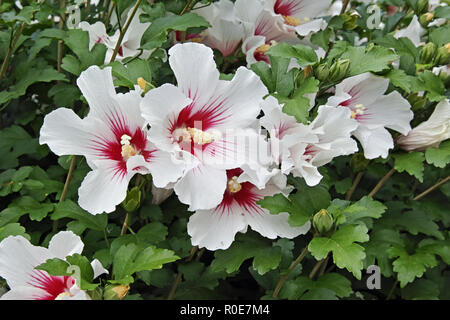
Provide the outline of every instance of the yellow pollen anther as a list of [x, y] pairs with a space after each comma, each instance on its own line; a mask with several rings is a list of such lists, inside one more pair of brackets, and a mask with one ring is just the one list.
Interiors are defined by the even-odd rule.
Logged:
[[[285, 24], [292, 26], [299, 26], [301, 24], [301, 20], [298, 18], [292, 16], [288, 16], [282, 15], [283, 18], [285, 22]], [[306, 22], [306, 19], [305, 20]]]
[[448, 43], [445, 45], [444, 46], [450, 54], [450, 43]]
[[265, 54], [271, 47], [271, 45], [269, 44], [265, 44], [260, 46], [255, 49], [255, 54]]
[[203, 131], [199, 129], [195, 128], [187, 127], [189, 128], [179, 128], [174, 131], [173, 136], [176, 141], [188, 143], [192, 141], [196, 144], [202, 145], [205, 144], [210, 143], [218, 138], [216, 134]]
[[131, 157], [136, 155], [137, 153], [134, 147], [130, 145], [123, 145], [122, 148], [121, 153], [122, 157], [126, 160]]
[[133, 139], [129, 136], [125, 134], [121, 136], [121, 145], [130, 145], [130, 140]]
[[426, 22], [427, 22], [431, 21], [434, 17], [434, 14], [429, 12], [428, 12], [424, 14]]
[[228, 179], [227, 188], [230, 193], [235, 193], [239, 192], [242, 188], [242, 185], [237, 181], [238, 177], [237, 176], [233, 176], [229, 181]]
[[361, 104], [357, 104], [355, 107], [356, 110], [352, 110], [351, 113], [351, 118], [354, 119], [355, 119], [357, 115], [363, 115], [364, 113], [364, 106]]

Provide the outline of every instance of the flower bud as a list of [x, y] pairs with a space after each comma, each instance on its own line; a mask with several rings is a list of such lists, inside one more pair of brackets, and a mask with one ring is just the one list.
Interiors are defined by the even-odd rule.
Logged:
[[150, 89], [154, 88], [154, 86], [146, 81], [144, 78], [140, 77], [137, 79], [137, 83], [139, 86], [144, 92], [144, 94], [148, 92]]
[[316, 70], [315, 75], [316, 73], [316, 78], [321, 81], [325, 81], [328, 80], [329, 73], [330, 71], [329, 66], [327, 62], [325, 62], [317, 67]]
[[356, 28], [357, 26], [358, 13], [352, 12], [354, 13], [348, 12], [341, 15], [343, 18], [343, 26], [344, 30], [352, 30]]
[[340, 59], [334, 63], [331, 67], [329, 73], [329, 77], [330, 81], [338, 81], [344, 78], [346, 75], [350, 65], [350, 60], [348, 59]]
[[165, 201], [166, 199], [172, 195], [173, 191], [173, 189], [159, 188], [152, 184], [152, 188], [151, 192], [153, 197], [152, 198], [152, 204], [158, 205]]
[[450, 43], [447, 43], [447, 44], [437, 49], [437, 53], [434, 60], [435, 65], [445, 65], [450, 63]]
[[323, 209], [322, 209], [314, 215], [313, 220], [313, 225], [316, 231], [320, 234], [322, 234], [328, 232], [332, 227], [334, 223], [334, 220], [332, 216], [327, 210]]
[[430, 42], [423, 46], [420, 52], [420, 57], [421, 63], [426, 64], [431, 63], [437, 51], [436, 45], [434, 43]]
[[105, 287], [104, 298], [106, 300], [120, 300], [124, 298], [127, 294], [129, 292], [130, 286], [128, 285], [108, 285]]
[[139, 188], [140, 187], [133, 187], [132, 189], [127, 192], [127, 195], [125, 199], [122, 203], [122, 207], [128, 212], [132, 212], [139, 208], [140, 204], [141, 196], [141, 192]]

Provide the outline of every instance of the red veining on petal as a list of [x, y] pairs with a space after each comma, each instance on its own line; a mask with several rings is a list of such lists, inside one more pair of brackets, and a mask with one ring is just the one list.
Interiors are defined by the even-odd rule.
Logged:
[[274, 5], [274, 12], [281, 15], [286, 16], [293, 16], [299, 12], [302, 8], [302, 0], [277, 0]]
[[40, 270], [35, 270], [31, 276], [32, 280], [28, 284], [36, 288], [44, 290], [46, 294], [42, 295], [33, 297], [36, 300], [55, 300], [59, 294], [69, 291], [71, 287], [75, 284], [75, 279], [69, 276], [50, 276], [47, 272]]
[[146, 132], [140, 128], [136, 128], [133, 132], [130, 128], [124, 115], [117, 110], [113, 110], [108, 117], [107, 123], [112, 134], [112, 140], [110, 136], [95, 136], [95, 139], [91, 140], [93, 146], [92, 148], [96, 151], [96, 155], [101, 158], [115, 161], [116, 165], [114, 169], [114, 174], [119, 175], [123, 178], [126, 175], [127, 171], [126, 161], [122, 155], [121, 136], [126, 135], [131, 137], [130, 143], [135, 149], [137, 154], [141, 154], [147, 162], [149, 161], [154, 151], [149, 149], [147, 142]]
[[117, 52], [120, 57], [123, 57], [123, 49], [121, 45], [118, 50], [118, 52]]
[[[251, 215], [254, 214], [262, 214], [263, 210], [256, 202], [263, 198], [263, 197], [256, 192], [257, 188], [253, 184], [249, 182], [242, 182], [240, 191], [233, 193], [229, 192], [228, 189], [225, 190], [223, 199], [221, 203], [215, 208], [215, 212], [222, 214], [227, 213], [228, 215], [231, 211], [232, 204], [236, 204], [246, 211], [245, 212]], [[242, 169], [236, 168], [237, 169], [227, 170], [227, 181], [234, 177], [238, 177], [243, 173]]]

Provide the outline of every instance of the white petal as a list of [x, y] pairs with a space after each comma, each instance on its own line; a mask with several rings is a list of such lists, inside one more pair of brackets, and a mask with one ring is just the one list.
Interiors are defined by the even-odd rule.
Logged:
[[93, 147], [96, 136], [102, 136], [103, 132], [107, 131], [103, 123], [94, 118], [90, 118], [80, 119], [72, 110], [65, 108], [60, 108], [53, 111], [49, 114], [45, 116], [43, 126], [41, 127], [39, 140], [40, 144], [47, 144], [52, 151], [58, 155], [83, 155], [89, 157], [94, 157], [96, 153]]
[[401, 96], [396, 90], [387, 95], [380, 97], [376, 102], [371, 105], [367, 106], [367, 113], [370, 114], [369, 119], [363, 123], [378, 125], [382, 125], [406, 135], [411, 130], [410, 121], [413, 119], [414, 115], [411, 110], [411, 106], [408, 101]]
[[246, 214], [245, 219], [248, 224], [253, 230], [270, 239], [275, 239], [278, 237], [291, 239], [296, 237], [302, 234], [306, 234], [310, 228], [310, 222], [307, 222], [304, 226], [298, 227], [293, 227], [288, 224], [289, 213], [282, 213], [274, 215], [271, 214], [264, 209], [264, 213], [258, 214]]
[[45, 290], [31, 286], [17, 286], [12, 289], [0, 297], [0, 300], [36, 300], [40, 297], [43, 297], [49, 294], [45, 291]]
[[175, 184], [174, 190], [181, 202], [189, 205], [189, 210], [193, 211], [201, 209], [210, 209], [216, 207], [222, 200], [226, 187], [227, 180], [226, 171], [208, 166], [201, 165], [191, 170]]
[[153, 152], [149, 161], [149, 168], [152, 175], [154, 185], [159, 188], [163, 188], [167, 186], [171, 183], [176, 182], [184, 173], [186, 166], [184, 162], [176, 158], [168, 152], [157, 150]]
[[109, 274], [108, 270], [104, 268], [99, 260], [95, 259], [91, 262], [91, 266], [94, 272], [94, 279], [103, 274]]
[[387, 158], [390, 149], [394, 147], [392, 136], [390, 134], [386, 129], [382, 127], [371, 129], [369, 129], [361, 125], [353, 134], [360, 142], [364, 150], [364, 154], [365, 158], [369, 159], [373, 159], [378, 157]]
[[48, 248], [52, 255], [53, 255], [57, 258], [65, 260], [64, 259], [68, 256], [75, 254], [81, 254], [84, 248], [84, 244], [79, 236], [75, 234], [71, 231], [61, 231], [53, 236], [49, 243], [49, 247]]
[[116, 206], [124, 200], [126, 196], [128, 184], [133, 174], [122, 175], [115, 170], [115, 162], [106, 160], [96, 162], [98, 168], [88, 173], [84, 179], [78, 191], [79, 197], [79, 205], [90, 213], [93, 214], [99, 214], [104, 212], [109, 213], [115, 210]]
[[234, 240], [236, 233], [245, 230], [247, 225], [244, 221], [244, 217], [241, 215], [241, 211], [239, 207], [233, 204], [233, 207], [228, 211], [223, 212], [219, 210], [199, 210], [189, 218], [189, 221], [187, 227], [188, 233], [191, 237], [191, 241], [193, 246], [205, 247], [209, 250], [228, 249]]
[[406, 28], [398, 30], [393, 36], [397, 39], [403, 37], [409, 38], [417, 48], [422, 40], [420, 39], [422, 35], [425, 31], [421, 26], [416, 15], [414, 15], [413, 18], [410, 23]]
[[35, 267], [43, 263], [48, 259], [53, 258], [53, 256], [47, 248], [33, 246], [28, 240], [21, 236], [9, 236], [0, 243], [0, 277], [4, 278], [7, 282], [8, 286], [12, 289], [23, 286], [28, 286], [27, 282], [31, 280], [30, 276], [33, 272]]
[[327, 24], [325, 20], [321, 19], [315, 19], [311, 21], [306, 23], [300, 24], [299, 26], [295, 27], [296, 32], [301, 36], [306, 36], [312, 33], [319, 32], [317, 31], [324, 30], [327, 26]]
[[169, 49], [169, 63], [174, 73], [177, 80], [178, 86], [186, 96], [196, 101], [199, 105], [203, 106], [209, 99], [215, 91], [219, 81], [219, 74], [213, 56], [213, 51], [204, 45], [196, 43], [186, 43], [182, 44], [177, 44]]

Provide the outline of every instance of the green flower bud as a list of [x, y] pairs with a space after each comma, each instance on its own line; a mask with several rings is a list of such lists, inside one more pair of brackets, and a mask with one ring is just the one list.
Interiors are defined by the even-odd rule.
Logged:
[[105, 287], [104, 296], [103, 294], [104, 300], [120, 300], [124, 298], [127, 294], [131, 286], [127, 285], [108, 285]]
[[358, 16], [356, 13], [352, 12], [348, 12], [341, 15], [343, 19], [343, 28], [346, 30], [352, 30], [356, 28], [357, 26], [357, 22]]
[[126, 198], [122, 203], [122, 207], [128, 212], [132, 212], [139, 208], [140, 204], [141, 196], [141, 192], [139, 188], [140, 187], [133, 187], [132, 189], [127, 192], [127, 194]]
[[356, 172], [360, 172], [365, 170], [368, 165], [370, 161], [371, 160], [369, 160], [365, 158], [363, 153], [355, 153], [354, 155], [353, 153], [350, 163], [350, 165], [352, 169], [352, 171]]
[[328, 232], [332, 227], [334, 223], [334, 220], [332, 216], [327, 210], [323, 209], [322, 209], [314, 215], [313, 220], [313, 225], [316, 231], [320, 234], [322, 234]]
[[437, 49], [437, 53], [434, 60], [435, 65], [445, 65], [450, 63], [450, 43], [447, 43], [447, 44]]
[[330, 81], [338, 81], [344, 78], [346, 75], [350, 65], [350, 60], [348, 59], [340, 59], [334, 63], [331, 67], [329, 73], [329, 77]]
[[414, 111], [424, 108], [425, 105], [427, 100], [424, 96], [420, 96], [416, 93], [408, 95], [408, 101], [412, 107], [413, 112]]
[[437, 51], [437, 48], [435, 44], [431, 42], [430, 42], [423, 46], [420, 52], [420, 57], [421, 63], [426, 64], [431, 63]]
[[321, 81], [324, 81], [328, 80], [328, 75], [329, 77], [330, 70], [329, 66], [327, 62], [325, 62], [317, 67], [316, 70], [315, 75], [316, 73], [316, 78]]
[[428, 24], [433, 20], [434, 16], [434, 14], [429, 12], [423, 13], [425, 14], [420, 15], [419, 19], [419, 23], [420, 23], [422, 27], [427, 27]]

